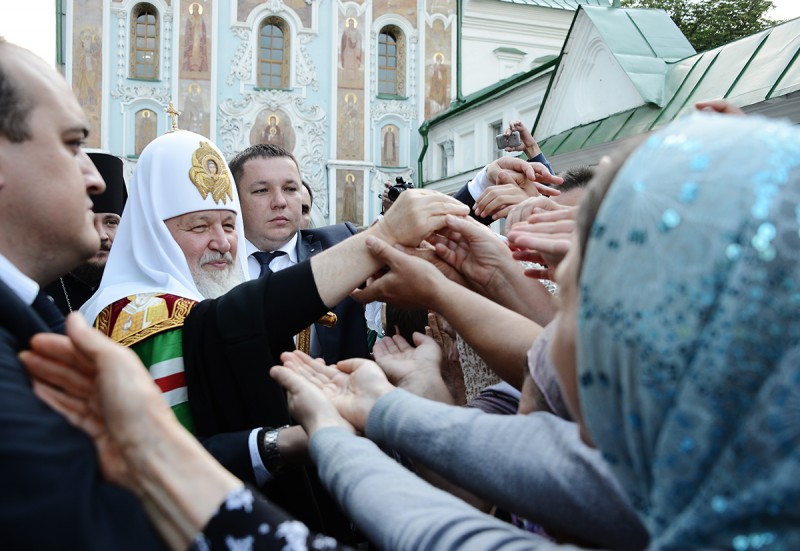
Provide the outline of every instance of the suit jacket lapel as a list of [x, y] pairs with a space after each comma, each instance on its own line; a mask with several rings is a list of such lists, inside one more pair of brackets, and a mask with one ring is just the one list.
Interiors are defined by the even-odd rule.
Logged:
[[21, 345], [27, 348], [27, 344], [32, 336], [41, 332], [52, 332], [46, 324], [30, 306], [25, 304], [6, 284], [0, 281], [0, 302], [1, 300], [4, 308], [0, 308], [0, 325], [10, 332], [17, 340]]
[[322, 251], [322, 243], [312, 234], [308, 234], [301, 230], [299, 233], [299, 237], [297, 241], [297, 253], [298, 263], [301, 262]]

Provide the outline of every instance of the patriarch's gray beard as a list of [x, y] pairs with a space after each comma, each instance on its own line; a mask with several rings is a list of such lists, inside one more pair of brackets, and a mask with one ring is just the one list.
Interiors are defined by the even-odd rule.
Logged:
[[[231, 254], [228, 252], [224, 254], [214, 253], [206, 253], [202, 258], [198, 266], [191, 269], [192, 276], [199, 293], [206, 299], [212, 299], [220, 297], [232, 289], [237, 285], [245, 281], [244, 276], [238, 263], [235, 263]], [[201, 267], [209, 262], [211, 262], [222, 259], [228, 262], [227, 268], [223, 270], [205, 270]]]

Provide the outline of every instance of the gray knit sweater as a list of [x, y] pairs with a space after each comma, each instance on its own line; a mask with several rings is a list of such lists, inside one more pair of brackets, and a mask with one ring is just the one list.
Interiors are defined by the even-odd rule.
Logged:
[[[517, 416], [489, 415], [480, 411], [432, 402], [398, 389], [382, 396], [369, 415], [365, 434], [378, 445], [393, 448], [488, 501], [550, 529], [608, 549], [645, 549], [648, 536], [598, 452], [581, 443], [576, 425], [546, 413]], [[385, 455], [375, 444], [339, 428], [322, 429], [311, 438], [310, 451], [322, 480], [347, 513], [372, 542], [387, 550], [576, 549], [557, 545], [484, 514], [459, 499], [428, 484]]]

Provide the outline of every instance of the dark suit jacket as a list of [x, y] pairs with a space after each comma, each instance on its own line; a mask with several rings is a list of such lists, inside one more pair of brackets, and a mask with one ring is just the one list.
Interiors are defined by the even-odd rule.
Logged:
[[102, 481], [94, 443], [83, 432], [69, 424], [61, 415], [53, 411], [33, 394], [29, 377], [17, 357], [17, 353], [26, 348], [32, 335], [50, 330], [32, 308], [23, 302], [0, 280], [0, 382], [0, 517], [0, 532], [3, 536], [3, 545], [11, 549], [132, 549], [167, 549], [149, 523], [136, 497], [120, 487]]
[[[332, 310], [337, 316], [337, 324], [331, 328], [320, 324], [315, 324], [316, 333], [321, 347], [322, 355], [327, 364], [334, 364], [341, 360], [356, 357], [369, 358], [366, 322], [362, 305], [348, 296]], [[358, 228], [348, 222], [316, 229], [301, 230], [297, 245], [298, 261], [301, 262], [320, 252], [333, 246], [356, 233]]]
[[[278, 363], [281, 352], [295, 349], [292, 336], [328, 311], [318, 294], [308, 260], [297, 265], [239, 285], [221, 297], [200, 302], [184, 321], [183, 351], [189, 401], [197, 436], [221, 463], [239, 477], [249, 481], [253, 479], [246, 436], [256, 427], [277, 427], [294, 423], [289, 414], [285, 392], [269, 375], [269, 368]], [[321, 488], [312, 469], [296, 468], [270, 481], [261, 490], [265, 496], [307, 524], [313, 530], [327, 533], [343, 540], [350, 539], [349, 524], [341, 515]]]

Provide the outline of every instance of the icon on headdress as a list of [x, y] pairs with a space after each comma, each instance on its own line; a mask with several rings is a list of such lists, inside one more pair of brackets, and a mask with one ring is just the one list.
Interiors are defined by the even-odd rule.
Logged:
[[215, 204], [227, 204], [227, 199], [233, 200], [231, 180], [229, 173], [225, 168], [224, 161], [216, 150], [207, 142], [203, 141], [198, 149], [192, 155], [192, 167], [189, 171], [189, 178], [198, 190], [205, 201], [210, 193]]

